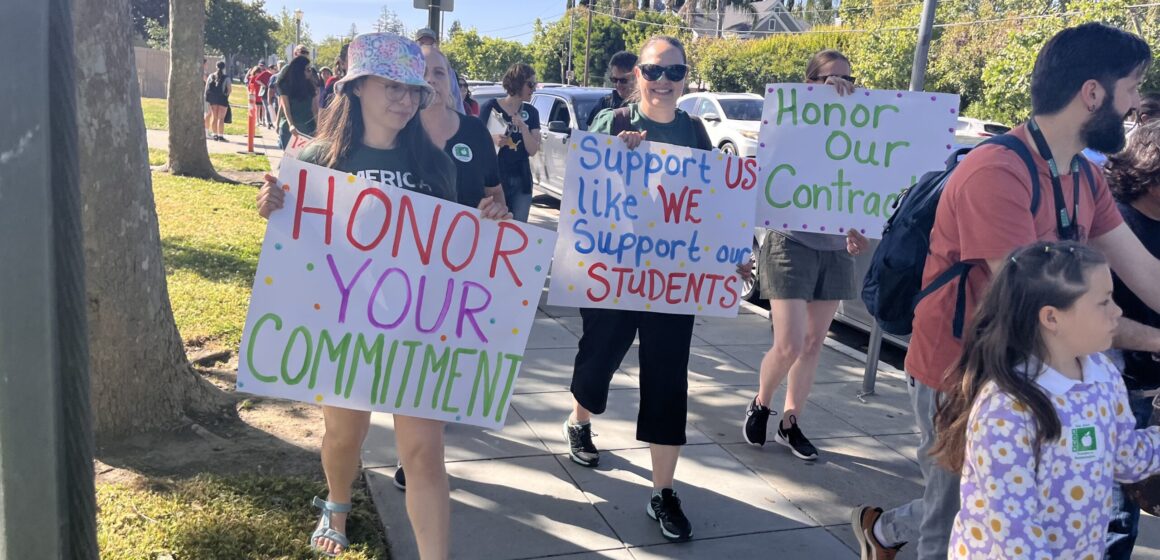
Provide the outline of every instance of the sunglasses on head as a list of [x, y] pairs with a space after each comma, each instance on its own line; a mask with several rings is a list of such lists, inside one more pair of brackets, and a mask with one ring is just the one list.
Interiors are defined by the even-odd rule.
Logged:
[[667, 66], [652, 64], [642, 64], [638, 66], [643, 77], [648, 81], [655, 81], [659, 80], [662, 74], [670, 81], [676, 82], [684, 80], [689, 67], [685, 64], [675, 64]]

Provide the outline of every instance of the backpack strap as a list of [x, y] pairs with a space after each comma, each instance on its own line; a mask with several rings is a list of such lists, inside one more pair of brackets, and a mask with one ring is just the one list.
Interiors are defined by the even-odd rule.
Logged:
[[1086, 158], [1081, 156], [1082, 157], [1081, 166], [1084, 172], [1093, 196], [1093, 200], [1097, 198], [1098, 190], [1092, 169], [1095, 164]]
[[620, 132], [633, 130], [631, 123], [631, 109], [627, 107], [621, 107], [613, 110], [613, 119], [610, 134], [614, 136], [618, 135]]
[[997, 144], [1017, 154], [1027, 167], [1030, 176], [1032, 188], [1032, 198], [1030, 208], [1032, 216], [1036, 215], [1040, 202], [1040, 194], [1041, 188], [1039, 178], [1039, 173], [1032, 154], [1025, 143], [1020, 139], [1010, 134], [1004, 134], [993, 137], [982, 144]]
[[965, 309], [967, 276], [974, 263], [960, 261], [953, 264], [938, 276], [915, 296], [911, 309], [917, 308], [919, 302], [948, 283], [955, 278], [959, 278], [955, 309], [952, 324], [952, 331], [955, 338], [961, 339], [965, 323]]

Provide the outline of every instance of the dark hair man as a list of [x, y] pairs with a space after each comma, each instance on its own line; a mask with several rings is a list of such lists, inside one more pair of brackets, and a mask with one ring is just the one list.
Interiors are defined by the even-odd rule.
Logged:
[[591, 110], [587, 119], [587, 125], [591, 125], [597, 114], [606, 109], [615, 109], [621, 107], [632, 93], [635, 88], [633, 71], [637, 63], [638, 55], [625, 51], [620, 51], [611, 57], [608, 68], [609, 78], [613, 85], [615, 91], [600, 99], [598, 105]]

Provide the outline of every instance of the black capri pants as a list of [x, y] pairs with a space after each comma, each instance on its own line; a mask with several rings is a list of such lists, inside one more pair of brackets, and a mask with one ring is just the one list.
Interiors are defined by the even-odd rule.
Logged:
[[580, 308], [583, 328], [570, 391], [582, 407], [597, 415], [605, 412], [610, 384], [614, 374], [639, 332], [640, 342], [640, 406], [638, 414], [636, 437], [639, 441], [663, 445], [685, 445], [686, 439], [688, 380], [688, 364], [694, 316], [623, 310]]

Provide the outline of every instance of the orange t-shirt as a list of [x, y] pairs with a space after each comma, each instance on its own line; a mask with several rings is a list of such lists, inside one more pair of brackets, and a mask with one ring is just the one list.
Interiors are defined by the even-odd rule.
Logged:
[[[1026, 165], [1017, 154], [998, 145], [986, 145], [971, 151], [950, 177], [938, 205], [923, 275], [924, 286], [957, 261], [975, 262], [967, 275], [965, 326], [969, 325], [975, 310], [991, 280], [991, 273], [985, 261], [1005, 258], [1015, 249], [1040, 240], [1058, 241], [1055, 201], [1049, 168], [1045, 160], [1031, 150], [1039, 172], [1040, 198], [1036, 214], [1031, 217], [1031, 184]], [[954, 365], [962, 350], [962, 341], [954, 337], [952, 326], [959, 282], [956, 278], [922, 300], [915, 310], [912, 336], [905, 364], [906, 371], [927, 386], [942, 389], [948, 385], [948, 369]], [[1095, 199], [1085, 174], [1081, 169], [1077, 223], [1081, 243], [1109, 232], [1123, 223], [1102, 173], [1092, 169], [1097, 184]], [[1071, 214], [1073, 201], [1073, 181], [1070, 175], [1062, 175], [1061, 180], [1067, 211]], [[1023, 124], [1010, 132], [1031, 146], [1030, 137]], [[1070, 171], [1070, 161], [1059, 164], [1063, 171]]]

